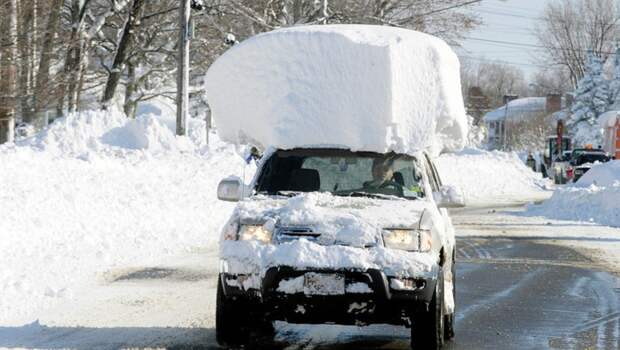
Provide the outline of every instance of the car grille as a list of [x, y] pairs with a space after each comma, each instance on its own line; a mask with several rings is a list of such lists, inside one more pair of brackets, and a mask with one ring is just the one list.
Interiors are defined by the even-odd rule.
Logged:
[[276, 229], [275, 234], [275, 241], [277, 244], [284, 243], [296, 240], [303, 238], [307, 239], [311, 241], [316, 241], [321, 235], [320, 233], [314, 232], [312, 228], [308, 227], [281, 227]]

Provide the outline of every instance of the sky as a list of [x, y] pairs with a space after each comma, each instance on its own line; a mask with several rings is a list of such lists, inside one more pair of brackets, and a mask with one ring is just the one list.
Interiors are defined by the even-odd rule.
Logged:
[[538, 49], [517, 44], [538, 45], [534, 31], [547, 4], [551, 0], [483, 0], [480, 5], [476, 5], [473, 9], [481, 18], [483, 24], [467, 35], [468, 39], [461, 43], [463, 47], [456, 49], [460, 56], [469, 58], [473, 60], [488, 60], [493, 61], [498, 60], [515, 66], [521, 69], [528, 75], [535, 73], [538, 69], [536, 57], [543, 53]]

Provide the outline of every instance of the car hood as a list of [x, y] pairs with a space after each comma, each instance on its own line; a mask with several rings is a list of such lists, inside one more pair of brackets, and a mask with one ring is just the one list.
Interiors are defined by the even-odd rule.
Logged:
[[[292, 229], [297, 231], [298, 235], [286, 237], [296, 239], [305, 238], [321, 245], [341, 245], [355, 247], [368, 247], [380, 245], [382, 231], [387, 228], [418, 228], [422, 219], [427, 216], [422, 214], [431, 207], [433, 203], [425, 199], [413, 200], [395, 199], [391, 200], [355, 197], [357, 198], [335, 196], [324, 193], [306, 193], [290, 198], [267, 196], [254, 196], [239, 203], [233, 216], [233, 220], [242, 224], [260, 224], [274, 233], [274, 238], [276, 242]], [[299, 231], [309, 231], [309, 235], [303, 232]]]

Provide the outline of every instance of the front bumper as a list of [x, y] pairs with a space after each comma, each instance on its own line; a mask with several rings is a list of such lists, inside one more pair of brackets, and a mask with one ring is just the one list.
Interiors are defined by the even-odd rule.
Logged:
[[[244, 288], [242, 283], [237, 283], [240, 279], [247, 280], [248, 276], [238, 276], [225, 273], [219, 274], [226, 297], [250, 299], [260, 305], [269, 319], [300, 323], [322, 323], [331, 322], [341, 324], [355, 324], [384, 323], [408, 326], [410, 317], [413, 313], [426, 308], [430, 302], [437, 282], [437, 267], [425, 276], [411, 279], [400, 279], [388, 276], [382, 271], [376, 269], [362, 270], [300, 270], [283, 266], [269, 268], [255, 288]], [[320, 273], [344, 275], [345, 286], [365, 284], [369, 289], [364, 292], [346, 292], [340, 295], [307, 295], [302, 292], [296, 293], [285, 293], [278, 291], [279, 282], [303, 276], [307, 273]], [[403, 288], [403, 281], [408, 285]]]

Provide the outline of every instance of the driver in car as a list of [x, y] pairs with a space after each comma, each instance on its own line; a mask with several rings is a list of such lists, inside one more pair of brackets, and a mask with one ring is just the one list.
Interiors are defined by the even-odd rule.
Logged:
[[372, 188], [376, 189], [380, 188], [389, 184], [393, 184], [394, 171], [392, 168], [392, 162], [387, 159], [375, 158], [373, 161], [372, 170], [372, 174], [373, 180], [364, 183], [364, 188]]

